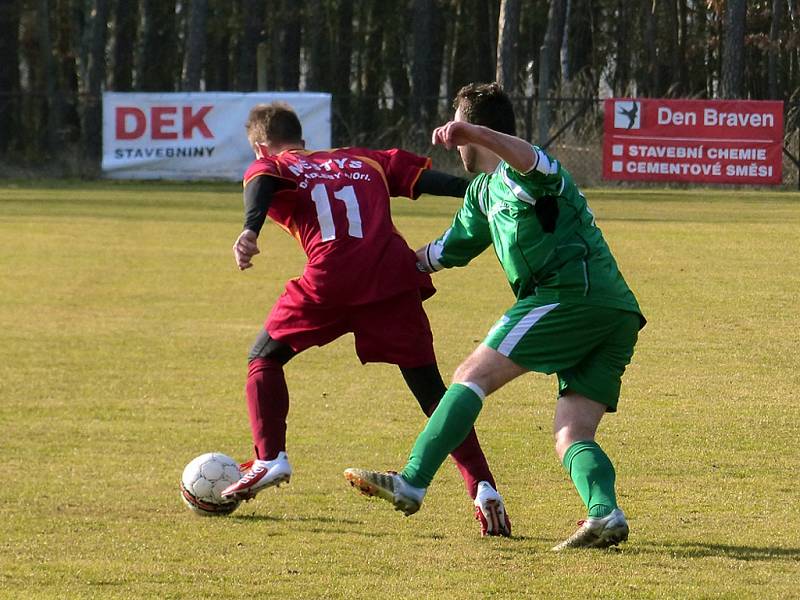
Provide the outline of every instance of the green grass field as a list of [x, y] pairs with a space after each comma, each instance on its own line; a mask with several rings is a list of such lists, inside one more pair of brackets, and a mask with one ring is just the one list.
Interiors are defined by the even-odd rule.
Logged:
[[[477, 426], [514, 523], [514, 539], [480, 539], [467, 496], [452, 464], [444, 465], [419, 514], [406, 519], [385, 504], [355, 495], [341, 476], [345, 467], [398, 468], [424, 420], [394, 366], [359, 364], [349, 337], [300, 355], [286, 367], [292, 401], [288, 448], [295, 472], [290, 486], [268, 490], [227, 518], [198, 519], [181, 504], [177, 488], [182, 467], [194, 456], [214, 449], [244, 460], [251, 451], [243, 392], [248, 347], [287, 278], [300, 274], [304, 258], [293, 240], [271, 225], [265, 228], [255, 268], [241, 274], [235, 267], [229, 248], [240, 230], [241, 192], [236, 184], [3, 183], [0, 187], [0, 581], [0, 598], [656, 598], [797, 598], [800, 594], [800, 524], [797, 392], [800, 387], [800, 195], [780, 192], [588, 190], [590, 204], [649, 320], [625, 379], [619, 413], [605, 418], [598, 438], [617, 466], [619, 499], [631, 523], [631, 539], [619, 550], [553, 554], [548, 549], [573, 531], [583, 506], [551, 449], [555, 385], [553, 378], [528, 374], [489, 398]], [[427, 303], [445, 379], [513, 299], [491, 251], [468, 267], [435, 275], [439, 293]], [[395, 221], [414, 247], [439, 234], [449, 223], [457, 201], [423, 197], [418, 203], [396, 199]]]

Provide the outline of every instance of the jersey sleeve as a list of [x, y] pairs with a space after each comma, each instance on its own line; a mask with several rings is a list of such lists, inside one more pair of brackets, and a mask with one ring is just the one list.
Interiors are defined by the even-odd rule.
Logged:
[[467, 191], [463, 205], [454, 218], [452, 225], [442, 236], [423, 247], [418, 254], [422, 269], [428, 271], [436, 271], [446, 268], [464, 266], [481, 253], [492, 243], [488, 220], [485, 211], [486, 204], [484, 199], [488, 193], [488, 176], [482, 175], [474, 180]]
[[416, 184], [422, 172], [431, 167], [431, 158], [420, 156], [401, 149], [391, 149], [389, 150], [373, 151], [370, 156], [379, 163], [384, 171], [390, 196], [394, 197], [399, 196], [417, 199], [420, 193], [415, 190]]
[[537, 146], [533, 146], [535, 161], [533, 167], [526, 173], [519, 172], [506, 163], [502, 163], [501, 169], [502, 177], [515, 196], [530, 203], [534, 203], [537, 198], [547, 195], [558, 195], [563, 185], [563, 175], [560, 163]]
[[277, 181], [268, 175], [267, 177], [254, 177], [250, 179], [244, 187], [243, 195], [244, 207], [244, 223], [243, 228], [259, 234], [263, 225], [266, 220], [268, 211], [271, 203], [273, 194], [277, 187]]
[[243, 187], [247, 187], [248, 183], [260, 176], [269, 176], [284, 182], [282, 187], [290, 184], [293, 188], [296, 184], [295, 180], [290, 176], [283, 174], [280, 166], [276, 160], [272, 158], [260, 158], [251, 163], [244, 175], [243, 180]]

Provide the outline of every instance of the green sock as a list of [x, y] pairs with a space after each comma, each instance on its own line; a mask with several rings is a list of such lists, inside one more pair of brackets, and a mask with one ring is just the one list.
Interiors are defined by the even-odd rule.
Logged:
[[615, 482], [615, 471], [613, 465], [608, 457], [598, 444], [593, 441], [579, 441], [574, 443], [567, 449], [562, 462], [569, 474], [577, 490], [588, 510], [588, 517], [604, 517], [611, 513], [617, 506], [614, 486]]
[[472, 428], [482, 407], [482, 399], [475, 391], [463, 384], [454, 383], [448, 389], [423, 430], [416, 440], [407, 464], [401, 474], [412, 486], [425, 488], [429, 486], [435, 474], [448, 455], [463, 442]]

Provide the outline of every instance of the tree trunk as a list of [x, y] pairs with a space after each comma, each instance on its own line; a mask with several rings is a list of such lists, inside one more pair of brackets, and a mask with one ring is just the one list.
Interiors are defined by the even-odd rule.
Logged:
[[[484, 82], [488, 82], [494, 79], [496, 71], [496, 61], [499, 15], [494, 12], [492, 4], [496, 4], [498, 0], [474, 0], [476, 4], [473, 14], [473, 32], [472, 41], [476, 52], [475, 63], [477, 67], [477, 80]], [[482, 32], [476, 36], [474, 32]]]
[[782, 91], [780, 83], [781, 59], [780, 46], [781, 48], [781, 30], [784, 18], [785, 0], [772, 0], [772, 15], [770, 29], [770, 44], [768, 58], [768, 68], [769, 98], [776, 100], [782, 98]]
[[106, 62], [105, 51], [109, 10], [109, 0], [91, 0], [90, 10], [87, 12], [83, 43], [86, 57], [84, 90], [88, 94], [84, 97], [83, 116], [83, 131], [86, 154], [91, 159], [97, 160], [101, 157], [102, 143], [102, 86], [105, 76]]
[[630, 26], [632, 15], [632, 11], [628, 0], [618, 0], [617, 4], [615, 24], [615, 69], [613, 83], [613, 91], [615, 96], [624, 96], [629, 94], [629, 84], [631, 76], [631, 59]]
[[[545, 35], [547, 24], [546, 20], [538, 16], [549, 8], [549, 4], [538, 0], [532, 9], [526, 2], [520, 14], [520, 34], [517, 45], [518, 49], [517, 56], [518, 85], [523, 86], [517, 91], [532, 99], [536, 94], [536, 87], [538, 83], [539, 59], [539, 52]], [[529, 139], [533, 139], [533, 132], [525, 136]]]
[[516, 47], [519, 34], [519, 26], [521, 6], [520, 0], [502, 0], [498, 25], [498, 39], [496, 61], [496, 72], [495, 79], [507, 93], [513, 94], [516, 88], [517, 56]]
[[[236, 86], [237, 90], [249, 92], [256, 90], [257, 76], [257, 49], [260, 39], [260, 33], [263, 22], [263, 13], [264, 3], [260, 0], [242, 0], [239, 15], [239, 27], [242, 34], [239, 41]], [[283, 22], [285, 10], [282, 2], [277, 12], [279, 23]]]
[[14, 148], [16, 145], [19, 128], [19, 99], [17, 95], [20, 91], [20, 76], [18, 56], [19, 49], [18, 44], [20, 11], [19, 2], [1, 2], [0, 7], [0, 56], [13, 58], [0, 60], [0, 152], [5, 153]]
[[[500, 19], [487, 25], [487, 17], [490, 13], [490, 9], [484, 0], [458, 0], [455, 10], [452, 39], [452, 57], [448, 88], [454, 92], [466, 84], [473, 82], [488, 82], [496, 77], [496, 61], [497, 45], [489, 45], [489, 40], [495, 37], [493, 32]], [[481, 35], [476, 35], [475, 31], [480, 31]]]
[[300, 60], [302, 40], [302, 10], [304, 0], [284, 0], [284, 26], [280, 75], [281, 89], [293, 91], [299, 90], [300, 80]]
[[[455, 0], [455, 14], [453, 18], [451, 40], [449, 78], [448, 89], [451, 96], [464, 85], [478, 79], [475, 73], [475, 60], [473, 59], [474, 45], [470, 43], [472, 31], [469, 18], [469, 6], [465, 0]], [[416, 27], [419, 17], [415, 10], [414, 15], [414, 27]]]
[[571, 74], [569, 69], [571, 48], [569, 42], [569, 37], [571, 33], [570, 28], [573, 0], [566, 0], [565, 5], [564, 24], [564, 28], [559, 50], [559, 66], [560, 78], [562, 85], [569, 82], [571, 78]]
[[727, 0], [725, 19], [725, 30], [723, 44], [721, 98], [741, 98], [743, 90], [744, 54], [744, 41], [746, 14], [746, 0]]
[[640, 77], [641, 91], [643, 96], [653, 96], [658, 94], [659, 85], [658, 74], [658, 67], [657, 42], [656, 38], [657, 32], [654, 0], [642, 0], [640, 4], [641, 8], [641, 23], [640, 27], [642, 32], [644, 49], [643, 66]]
[[353, 49], [353, 0], [341, 0], [336, 26], [332, 76], [333, 107], [332, 134], [334, 138], [334, 145], [339, 145], [343, 142], [348, 143], [353, 139], [354, 133], [350, 128], [351, 110], [350, 96], [351, 84], [351, 64]]
[[49, 151], [53, 152], [59, 145], [59, 137], [62, 127], [63, 99], [61, 95], [57, 94], [57, 81], [58, 75], [56, 62], [54, 56], [50, 24], [51, 0], [38, 0], [37, 23], [41, 56], [41, 64], [45, 95], [42, 104], [43, 115], [42, 120], [45, 130], [45, 137]]
[[332, 58], [331, 45], [331, 39], [328, 24], [330, 16], [322, 0], [305, 0], [305, 21], [303, 35], [306, 42], [307, 62], [307, 69], [305, 89], [309, 91], [330, 91], [330, 74]]
[[[568, 48], [566, 64], [562, 70], [565, 81], [572, 81], [583, 74], [589, 73], [591, 82], [594, 78], [592, 71], [592, 56], [594, 48], [594, 41], [593, 4], [591, 0], [570, 0], [568, 11], [566, 43], [563, 45]], [[592, 93], [595, 88], [592, 84]]]
[[381, 2], [369, 2], [366, 12], [366, 44], [364, 54], [365, 58], [363, 70], [363, 92], [361, 98], [361, 104], [360, 117], [361, 125], [359, 129], [362, 134], [366, 134], [371, 140], [375, 140], [380, 134], [378, 123], [378, 103], [381, 89], [384, 78], [383, 64], [381, 59], [383, 55], [384, 27], [384, 20], [386, 16], [386, 5]]
[[421, 122], [425, 128], [433, 116], [428, 114], [429, 98], [436, 95], [438, 82], [433, 76], [431, 43], [435, 36], [435, 16], [436, 6], [434, 0], [413, 0], [413, 51], [412, 74], [412, 118], [417, 122]]
[[408, 100], [411, 88], [406, 67], [408, 55], [406, 42], [408, 37], [407, 33], [409, 21], [407, 7], [401, 3], [389, 3], [392, 12], [388, 19], [389, 26], [385, 32], [385, 49], [384, 60], [393, 98], [393, 114], [395, 123], [408, 116], [409, 105]]
[[211, 0], [209, 7], [209, 26], [207, 30], [207, 41], [208, 49], [205, 55], [205, 78], [207, 91], [227, 91], [231, 89], [231, 33], [229, 25], [232, 19], [232, 4], [226, 0]]
[[112, 48], [111, 55], [112, 65], [111, 82], [110, 89], [121, 92], [127, 92], [133, 90], [133, 75], [134, 53], [137, 28], [137, 13], [136, 0], [116, 0], [114, 14], [114, 35], [112, 39]]
[[549, 96], [557, 80], [560, 50], [564, 29], [566, 9], [566, 0], [552, 0], [548, 15], [548, 25], [543, 43], [540, 49], [538, 114], [538, 143], [544, 144], [549, 138], [550, 118]]
[[665, 95], [678, 96], [684, 91], [679, 76], [680, 72], [679, 35], [679, 21], [676, 0], [667, 0], [663, 2], [664, 10], [664, 16], [663, 20], [665, 24], [664, 33], [666, 35], [665, 54], [660, 62], [660, 68], [659, 81], [664, 83], [663, 87], [657, 91], [659, 95]]
[[[434, 4], [433, 10], [432, 35], [429, 41], [430, 60], [429, 65], [430, 70], [429, 79], [430, 93], [424, 103], [424, 112], [431, 119], [427, 123], [423, 122], [424, 126], [429, 129], [438, 124], [439, 116], [439, 99], [442, 82], [445, 44], [445, 34], [446, 26], [443, 13], [444, 7], [443, 0], [437, 0]], [[486, 78], [490, 80], [494, 73], [494, 54], [496, 45], [492, 44], [488, 49], [487, 58], [491, 65]], [[497, 20], [495, 16], [494, 22], [489, 27], [496, 27]], [[497, 39], [495, 34], [492, 39]]]
[[60, 137], [63, 142], [79, 143], [81, 139], [81, 129], [79, 107], [79, 95], [78, 66], [74, 49], [78, 44], [72, 39], [76, 33], [72, 27], [70, 0], [56, 0], [56, 11], [54, 23], [56, 27], [55, 34], [58, 92], [61, 114], [61, 128]]
[[692, 93], [689, 81], [689, 66], [687, 58], [688, 33], [688, 8], [686, 0], [679, 0], [679, 36], [677, 62], [678, 81], [680, 82], [680, 91], [684, 96]]
[[[792, 50], [789, 50], [787, 60], [789, 62], [787, 80], [787, 89], [791, 89], [796, 90], [800, 89], [800, 44]], [[788, 19], [791, 24], [791, 32], [800, 39], [800, 11], [798, 7], [798, 0], [790, 0], [788, 8]], [[796, 91], [789, 95], [795, 102], [800, 102], [800, 94]], [[798, 109], [800, 112], [800, 104], [798, 104]]]
[[174, 90], [177, 77], [175, 43], [176, 37], [175, 14], [175, 0], [140, 0], [140, 32], [136, 66], [137, 75], [136, 88], [141, 91], [156, 92], [168, 92]]
[[187, 25], [186, 44], [182, 72], [182, 90], [187, 91], [199, 91], [201, 87], [202, 70], [205, 57], [206, 42], [207, 38], [206, 31], [206, 25], [208, 17], [208, 0], [191, 0]]

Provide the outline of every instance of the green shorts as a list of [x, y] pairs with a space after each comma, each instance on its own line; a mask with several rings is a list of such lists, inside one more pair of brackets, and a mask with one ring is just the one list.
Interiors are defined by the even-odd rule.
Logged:
[[621, 378], [632, 357], [640, 326], [640, 318], [637, 313], [611, 308], [568, 303], [542, 304], [533, 296], [519, 301], [494, 325], [483, 342], [524, 368], [548, 374], [556, 373], [559, 381], [559, 395], [569, 390], [606, 405], [609, 412], [616, 411], [621, 385]]

